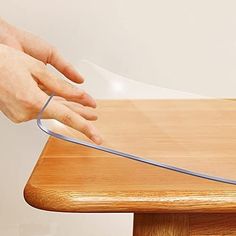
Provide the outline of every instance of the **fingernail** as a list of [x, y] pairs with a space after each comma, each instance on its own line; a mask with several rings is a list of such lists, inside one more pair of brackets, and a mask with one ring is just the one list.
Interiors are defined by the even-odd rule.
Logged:
[[96, 102], [89, 94], [85, 94], [88, 96], [86, 98], [88, 102], [89, 102], [91, 107], [94, 108], [96, 108]]
[[99, 145], [102, 143], [102, 138], [99, 136], [95, 135], [91, 137], [91, 140], [95, 143]]

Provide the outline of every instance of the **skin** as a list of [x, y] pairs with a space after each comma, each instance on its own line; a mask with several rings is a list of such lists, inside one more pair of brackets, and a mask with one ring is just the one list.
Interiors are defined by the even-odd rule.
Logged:
[[48, 99], [50, 94], [54, 93], [56, 96], [50, 103], [44, 114], [44, 118], [56, 119], [62, 123], [71, 127], [81, 132], [97, 144], [101, 144], [102, 139], [99, 133], [90, 121], [98, 119], [92, 108], [96, 107], [95, 100], [84, 91], [63, 80], [56, 77], [55, 75], [48, 71], [46, 65], [50, 64], [60, 72], [68, 79], [76, 83], [83, 83], [84, 79], [73, 67], [70, 63], [63, 58], [55, 48], [40, 38], [30, 33], [17, 28], [0, 19], [0, 109], [12, 122], [19, 123], [31, 120], [36, 118], [39, 111]]

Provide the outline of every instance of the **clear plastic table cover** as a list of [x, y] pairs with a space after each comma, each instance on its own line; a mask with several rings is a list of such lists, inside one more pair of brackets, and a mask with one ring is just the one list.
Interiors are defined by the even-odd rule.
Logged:
[[[208, 179], [232, 184], [236, 184], [236, 101], [229, 99], [222, 99], [210, 98], [197, 95], [164, 88], [134, 81], [115, 74], [88, 62], [82, 62], [79, 67], [81, 72], [86, 78], [84, 89], [97, 99], [98, 107], [96, 108], [98, 116], [98, 120], [93, 122], [100, 131], [104, 140], [102, 145], [96, 145], [82, 134], [54, 120], [41, 120], [43, 109], [39, 115], [38, 124], [41, 129], [48, 134], [64, 140], [75, 143], [106, 152], [112, 153], [121, 157], [131, 159], [156, 166], [158, 172], [158, 168], [165, 168], [186, 174]], [[45, 108], [51, 100], [48, 100], [44, 107]]]

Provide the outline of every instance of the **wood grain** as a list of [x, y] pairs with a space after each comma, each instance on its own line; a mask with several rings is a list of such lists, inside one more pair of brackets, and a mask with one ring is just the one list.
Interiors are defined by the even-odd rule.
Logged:
[[[236, 186], [218, 183], [181, 174], [147, 165], [95, 150], [50, 137], [24, 190], [25, 199], [31, 205], [38, 208], [52, 211], [75, 212], [128, 212], [183, 213], [236, 212]], [[96, 123], [104, 135], [105, 140], [104, 145], [150, 157], [154, 159], [192, 169], [219, 174], [225, 177], [236, 177], [235, 169], [236, 163], [236, 107], [234, 101], [214, 100], [146, 100], [124, 101], [100, 101], [99, 107], [100, 120]], [[60, 127], [61, 132], [68, 132], [72, 135], [80, 135]]]
[[224, 236], [229, 236], [236, 235], [236, 214], [134, 214], [134, 223], [133, 236]]
[[189, 234], [189, 216], [186, 214], [134, 214], [134, 219], [133, 236], [184, 236], [188, 236]]

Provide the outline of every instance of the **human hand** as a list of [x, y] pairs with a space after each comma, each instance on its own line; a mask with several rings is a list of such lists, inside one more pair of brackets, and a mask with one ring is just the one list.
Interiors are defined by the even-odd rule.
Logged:
[[[52, 118], [80, 131], [97, 144], [100, 144], [102, 140], [97, 130], [88, 120], [94, 120], [97, 118], [93, 111], [84, 106], [96, 107], [95, 101], [85, 92], [78, 88], [74, 87], [63, 80], [58, 79], [48, 71], [45, 64], [50, 63], [72, 81], [79, 83], [83, 82], [83, 79], [73, 67], [68, 63], [50, 46], [42, 40], [28, 33], [20, 35], [21, 39], [9, 36], [12, 34], [6, 31], [1, 34], [0, 41], [0, 107], [2, 111], [8, 118], [17, 123], [30, 120], [36, 118], [39, 111], [48, 98], [47, 93], [55, 93], [58, 97], [51, 102], [45, 112], [43, 118]], [[38, 45], [37, 48], [33, 45]], [[33, 39], [30, 39], [31, 35]]]
[[16, 49], [22, 51], [38, 60], [42, 61], [45, 64], [50, 64], [54, 67], [66, 77], [72, 81], [79, 83], [82, 83], [84, 80], [80, 74], [76, 70], [66, 59], [61, 56], [57, 49], [39, 37], [34, 35], [31, 33], [24, 30], [18, 28], [6, 22], [0, 18], [0, 43]]

